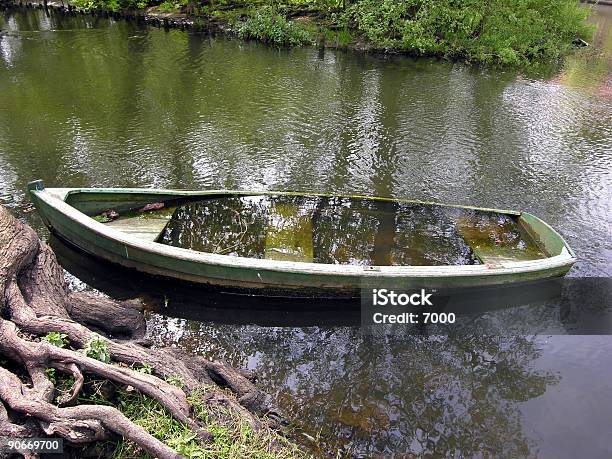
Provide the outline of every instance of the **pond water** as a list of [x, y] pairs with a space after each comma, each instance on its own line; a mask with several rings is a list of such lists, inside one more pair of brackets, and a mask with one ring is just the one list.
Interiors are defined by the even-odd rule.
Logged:
[[[287, 190], [383, 196], [528, 211], [548, 222], [565, 237], [579, 258], [570, 275], [575, 278], [612, 276], [612, 8], [598, 7], [593, 20], [601, 24], [594, 45], [571, 58], [561, 67], [526, 74], [471, 68], [461, 64], [308, 49], [276, 50], [251, 43], [211, 38], [176, 30], [164, 31], [102, 18], [46, 16], [39, 11], [0, 13], [0, 104], [0, 202], [12, 208], [46, 237], [40, 219], [27, 207], [26, 182], [41, 178], [47, 186], [159, 187], [201, 189]], [[276, 396], [298, 430], [318, 438], [318, 446], [303, 440], [319, 456], [339, 450], [348, 455], [365, 456], [407, 453], [437, 457], [612, 457], [612, 336], [372, 337], [350, 326], [273, 327], [219, 323], [197, 315], [210, 300], [204, 295], [192, 301], [189, 319], [177, 312], [152, 313], [149, 322], [155, 340], [224, 359], [259, 372], [261, 385]], [[566, 317], [553, 305], [545, 310], [563, 334]], [[222, 308], [240, 300], [215, 300]], [[609, 308], [609, 297], [600, 299]]]

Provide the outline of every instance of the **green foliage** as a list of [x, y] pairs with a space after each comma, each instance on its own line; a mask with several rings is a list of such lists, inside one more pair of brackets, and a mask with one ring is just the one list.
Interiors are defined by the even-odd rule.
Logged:
[[149, 364], [145, 363], [143, 363], [141, 367], [136, 370], [137, 371], [141, 373], [148, 374], [152, 374], [153, 369]]
[[88, 341], [83, 349], [84, 354], [89, 357], [100, 361], [106, 363], [110, 363], [110, 353], [107, 342], [101, 337], [94, 337]]
[[164, 11], [170, 12], [174, 11], [178, 11], [180, 10], [188, 4], [187, 0], [165, 0], [165, 1], [161, 3], [158, 7], [159, 10]]
[[71, 3], [77, 7], [85, 10], [98, 9], [104, 9], [116, 12], [131, 9], [143, 9], [150, 5], [152, 2], [145, 0], [72, 0]]
[[250, 11], [248, 18], [239, 26], [238, 35], [244, 39], [255, 39], [278, 47], [285, 46], [298, 46], [312, 43], [313, 40], [303, 26], [295, 22], [289, 21], [273, 7], [265, 7], [259, 10]]
[[53, 345], [58, 347], [63, 348], [69, 344], [68, 338], [66, 334], [61, 333], [57, 332], [49, 332], [46, 336], [41, 339]]
[[[217, 413], [203, 403], [204, 390], [196, 391], [190, 396], [189, 401], [193, 407], [196, 418], [204, 430], [213, 434], [213, 439], [205, 443], [200, 442], [194, 432], [171, 416], [166, 409], [155, 400], [136, 391], [120, 390], [118, 394], [118, 407], [123, 414], [138, 425], [144, 428], [155, 437], [172, 447], [181, 455], [188, 458], [251, 459], [274, 459], [303, 458], [307, 456], [283, 437], [270, 430], [253, 431], [247, 421], [235, 414], [216, 407]], [[119, 442], [115, 454], [115, 459], [121, 459], [137, 457], [147, 459], [151, 457], [141, 451], [135, 444], [123, 440]]]
[[464, 57], [470, 60], [488, 63], [510, 65], [526, 64], [534, 60], [548, 60], [558, 58], [569, 51], [575, 37], [589, 39], [593, 31], [585, 22], [590, 10], [580, 6], [573, 0], [467, 0], [460, 2], [452, 0], [361, 0], [351, 5], [342, 17], [343, 22], [356, 28], [363, 33], [368, 40], [378, 47], [405, 50], [419, 54], [440, 55], [451, 57]]
[[58, 403], [63, 396], [68, 393], [73, 386], [75, 382], [74, 377], [70, 376], [61, 375], [56, 375], [54, 371], [53, 375], [55, 380], [54, 386], [58, 394], [55, 398], [55, 402]]
[[[558, 59], [571, 51], [573, 39], [580, 37], [589, 42], [594, 29], [585, 22], [591, 8], [579, 5], [576, 0], [430, 0], [260, 0], [256, 2], [244, 0], [195, 0], [189, 4], [191, 13], [197, 19], [208, 18], [233, 27], [237, 24], [238, 35], [242, 38], [258, 40], [279, 47], [312, 44], [316, 35], [301, 21], [289, 21], [284, 13], [291, 12], [302, 15], [304, 11], [317, 13], [310, 18], [317, 22], [312, 24], [326, 42], [339, 46], [345, 46], [355, 41], [357, 35], [376, 48], [398, 50], [420, 55], [434, 55], [452, 58], [464, 58], [470, 61], [513, 66]], [[114, 11], [158, 5], [160, 11], [180, 11], [187, 5], [188, 0], [165, 0], [160, 4], [155, 0], [72, 0], [76, 6], [87, 9], [104, 8]]]
[[45, 374], [52, 384], [55, 386], [57, 385], [57, 382], [55, 370], [54, 368], [46, 368], [45, 370]]
[[166, 382], [167, 382], [180, 388], [184, 387], [184, 382], [182, 378], [178, 375], [174, 375], [167, 378], [166, 377]]

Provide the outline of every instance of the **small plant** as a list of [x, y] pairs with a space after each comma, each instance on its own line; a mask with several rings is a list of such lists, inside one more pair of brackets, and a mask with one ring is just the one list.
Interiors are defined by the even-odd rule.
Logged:
[[167, 382], [180, 388], [184, 387], [184, 382], [181, 376], [177, 375], [173, 375], [167, 378], [166, 377], [166, 382]]
[[190, 458], [204, 458], [205, 454], [204, 451], [197, 441], [197, 435], [190, 431], [183, 431], [174, 437], [168, 440], [168, 446], [173, 448], [182, 456]]
[[65, 377], [67, 376], [56, 376], [55, 379], [55, 388], [59, 394], [59, 395], [55, 397], [55, 403], [61, 403], [62, 399], [72, 388], [75, 382], [74, 378], [71, 376]]
[[101, 337], [95, 337], [88, 340], [83, 350], [86, 356], [90, 357], [105, 363], [110, 363], [110, 353], [107, 342]]
[[158, 7], [159, 10], [164, 11], [170, 12], [180, 10], [187, 4], [187, 0], [164, 0]]
[[41, 339], [53, 345], [58, 347], [63, 348], [69, 344], [68, 338], [66, 334], [57, 332], [49, 332], [46, 336]]
[[152, 372], [153, 368], [148, 364], [147, 363], [143, 363], [141, 367], [136, 370], [137, 371], [141, 373], [148, 374], [152, 374]]
[[45, 370], [45, 374], [52, 384], [55, 386], [57, 385], [57, 382], [55, 370], [54, 368], [48, 368], [46, 369]]

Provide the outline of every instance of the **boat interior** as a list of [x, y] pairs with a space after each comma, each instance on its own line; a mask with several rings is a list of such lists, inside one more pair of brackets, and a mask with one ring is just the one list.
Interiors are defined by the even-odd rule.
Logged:
[[234, 256], [315, 263], [348, 264], [369, 266], [494, 265], [509, 261], [536, 260], [558, 255], [564, 247], [563, 241], [545, 223], [529, 214], [374, 198], [303, 195], [291, 193], [268, 194], [188, 193], [113, 193], [86, 190], [67, 193], [65, 202], [109, 227], [140, 239], [197, 251]]

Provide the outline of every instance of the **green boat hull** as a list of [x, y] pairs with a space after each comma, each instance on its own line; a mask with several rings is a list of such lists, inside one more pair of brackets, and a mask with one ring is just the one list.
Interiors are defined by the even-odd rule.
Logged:
[[[508, 261], [497, 264], [442, 266], [372, 266], [337, 265], [247, 258], [198, 252], [162, 244], [122, 232], [98, 222], [90, 217], [110, 208], [120, 211], [143, 206], [153, 202], [169, 202], [181, 199], [204, 197], [271, 195], [324, 196], [328, 195], [285, 192], [201, 191], [130, 189], [95, 189], [45, 188], [41, 181], [29, 183], [30, 197], [48, 228], [57, 235], [87, 253], [105, 260], [152, 275], [212, 286], [242, 290], [264, 295], [355, 297], [363, 287], [381, 283], [409, 288], [451, 289], [515, 283], [564, 276], [576, 260], [573, 252], [559, 234], [543, 221], [525, 212], [520, 212], [398, 200], [404, 202], [490, 211], [516, 216], [523, 227], [549, 254], [548, 258], [524, 261]], [[366, 197], [372, 199], [395, 201], [391, 199]]]

